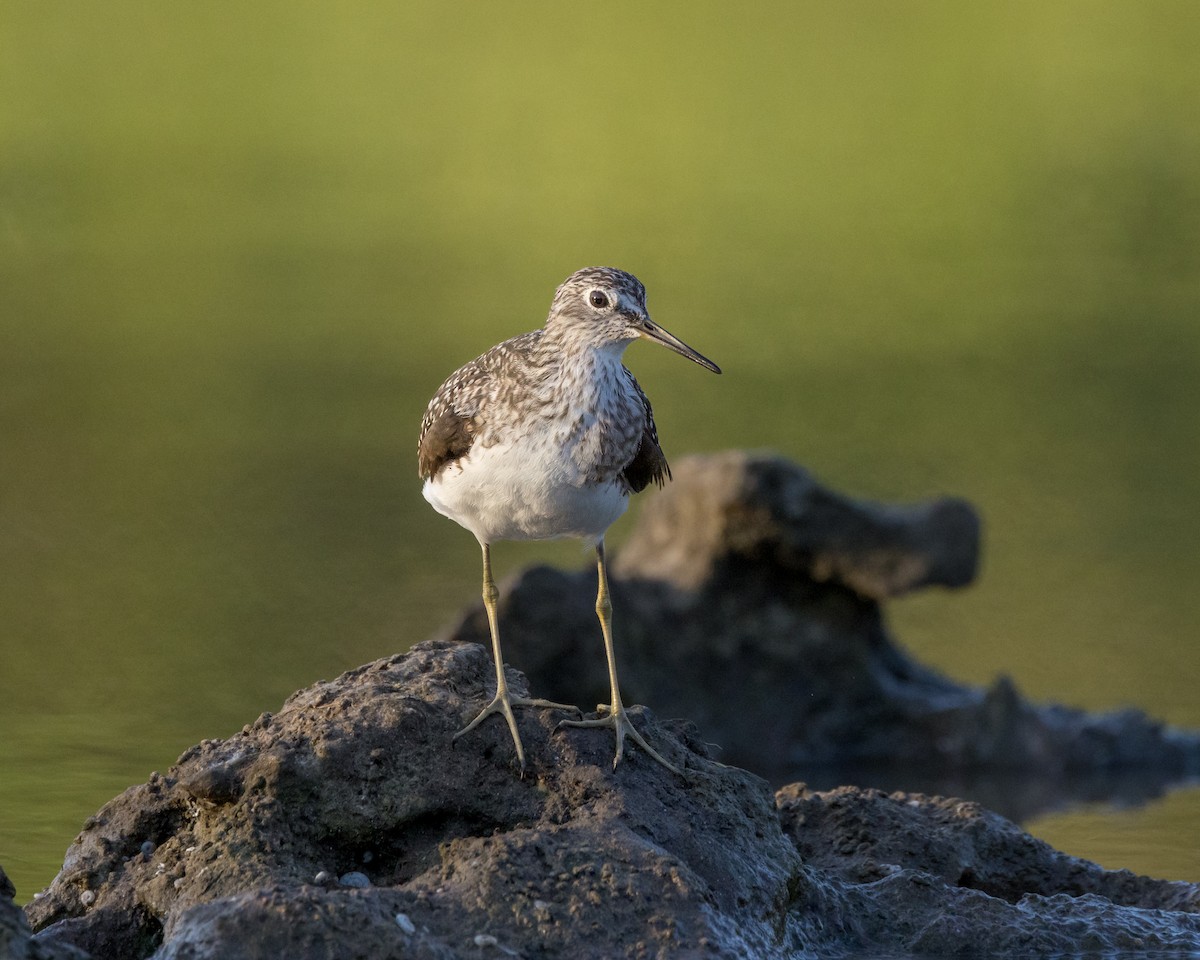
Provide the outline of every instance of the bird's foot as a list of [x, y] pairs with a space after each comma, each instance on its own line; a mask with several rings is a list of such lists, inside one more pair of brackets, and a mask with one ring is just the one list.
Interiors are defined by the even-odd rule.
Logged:
[[622, 758], [625, 737], [629, 737], [651, 757], [676, 775], [683, 776], [682, 771], [663, 757], [649, 745], [633, 725], [624, 707], [619, 705], [614, 709], [609, 705], [599, 705], [598, 710], [606, 715], [593, 719], [565, 720], [559, 721], [558, 728], [567, 727], [589, 728], [596, 727], [610, 727], [614, 730], [616, 738], [616, 750], [613, 764], [614, 770]]
[[465, 727], [453, 735], [452, 743], [475, 728], [491, 715], [499, 713], [505, 717], [514, 743], [521, 772], [525, 770], [525, 757], [522, 742], [519, 734], [513, 709], [517, 707], [534, 707], [548, 709], [559, 709], [581, 714], [582, 712], [577, 706], [538, 699], [511, 696], [506, 689], [499, 691], [488, 705]]

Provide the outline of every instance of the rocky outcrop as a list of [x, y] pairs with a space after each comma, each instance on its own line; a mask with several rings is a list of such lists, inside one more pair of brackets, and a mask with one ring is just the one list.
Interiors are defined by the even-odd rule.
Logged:
[[[20, 913], [0, 872], [0, 955], [41, 960], [304, 958], [646, 957], [781, 958], [870, 954], [1006, 956], [1137, 950], [1200, 951], [1200, 887], [1115, 873], [1056, 851], [978, 804], [907, 792], [787, 785], [776, 793], [757, 775], [716, 761], [736, 761], [776, 781], [860, 764], [880, 783], [895, 768], [907, 777], [955, 777], [974, 787], [1014, 769], [1023, 785], [1116, 776], [1144, 791], [1166, 778], [1200, 770], [1200, 738], [1155, 723], [1136, 711], [1104, 715], [1029, 703], [1002, 677], [987, 691], [958, 684], [914, 662], [889, 634], [880, 604], [905, 590], [970, 583], [979, 557], [979, 520], [969, 504], [954, 499], [900, 508], [852, 501], [823, 488], [801, 469], [770, 456], [735, 453], [683, 460], [614, 563], [613, 592], [625, 697], [691, 720], [661, 722], [642, 707], [630, 712], [651, 742], [684, 772], [678, 777], [631, 746], [615, 771], [610, 731], [557, 727], [561, 713], [533, 708], [517, 712], [529, 763], [521, 777], [504, 722], [492, 718], [452, 747], [452, 735], [486, 703], [494, 683], [481, 610], [444, 637], [302, 691], [231, 738], [200, 742], [167, 771], [115, 798], [84, 825], [51, 887]], [[593, 611], [594, 575], [537, 568], [507, 583], [501, 605], [505, 652], [533, 678], [509, 670], [513, 691], [581, 703], [607, 700], [607, 678]]]
[[688, 771], [686, 782], [637, 760], [611, 771], [612, 739], [601, 731], [554, 731], [557, 713], [524, 710], [520, 721], [531, 764], [520, 779], [504, 723], [488, 723], [452, 750], [451, 735], [486, 694], [491, 668], [487, 652], [478, 646], [434, 643], [310, 688], [227, 741], [206, 741], [185, 754], [175, 768], [114, 800], [86, 825], [49, 892], [27, 908], [42, 941], [72, 943], [99, 957], [308, 956], [317, 943], [344, 941], [334, 956], [475, 956], [477, 942], [548, 955], [612, 957], [679, 948], [769, 952], [787, 925], [788, 887], [799, 869], [799, 855], [780, 830], [771, 795], [758, 777], [704, 760], [700, 746], [656, 728], [653, 734]]
[[[451, 748], [451, 736], [488, 698], [493, 668], [482, 646], [434, 641], [306, 689], [227, 740], [206, 740], [184, 754], [176, 766], [115, 798], [84, 825], [52, 886], [26, 909], [37, 935], [22, 948], [104, 958], [461, 958], [487, 956], [793, 958], [861, 951], [1009, 955], [1142, 948], [1200, 950], [1200, 890], [1108, 872], [1057, 853], [972, 804], [847, 789], [821, 795], [795, 785], [774, 795], [758, 776], [714, 762], [690, 723], [663, 723], [639, 709], [634, 720], [685, 774], [677, 777], [633, 748], [614, 772], [610, 732], [556, 727], [559, 713], [530, 709], [518, 711], [529, 767], [521, 778], [504, 723], [490, 720]], [[525, 692], [525, 678], [510, 670], [513, 688]]]
[[[1150, 792], [1183, 775], [1200, 773], [1200, 737], [1167, 728], [1134, 709], [1104, 714], [1028, 702], [1004, 676], [987, 689], [960, 684], [916, 662], [889, 633], [881, 604], [888, 598], [926, 586], [962, 587], [976, 575], [981, 525], [971, 505], [954, 498], [901, 507], [853, 500], [824, 488], [801, 468], [773, 455], [733, 452], [682, 459], [674, 468], [674, 481], [645, 504], [634, 532], [613, 563], [612, 589], [618, 658], [627, 699], [650, 704], [663, 715], [686, 716], [723, 749], [721, 759], [756, 771], [778, 785], [822, 770], [876, 767], [876, 780], [887, 781], [887, 768], [903, 769], [909, 782], [924, 776], [962, 779], [1013, 769], [1038, 782], [1080, 780], [1103, 771], [1115, 793], [1122, 771], [1136, 770], [1139, 785]], [[524, 572], [502, 587], [501, 630], [507, 660], [525, 671], [539, 695], [583, 704], [607, 701], [607, 678], [593, 607], [595, 576], [591, 569], [570, 573], [539, 567]], [[447, 634], [456, 639], [487, 643], [487, 623], [478, 608]]]

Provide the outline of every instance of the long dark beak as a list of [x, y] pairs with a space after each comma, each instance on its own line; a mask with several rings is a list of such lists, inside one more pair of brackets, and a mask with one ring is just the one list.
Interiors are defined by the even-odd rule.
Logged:
[[721, 370], [716, 364], [652, 321], [647, 317], [642, 317], [638, 325], [639, 335], [643, 338], [661, 344], [714, 373], [720, 374]]

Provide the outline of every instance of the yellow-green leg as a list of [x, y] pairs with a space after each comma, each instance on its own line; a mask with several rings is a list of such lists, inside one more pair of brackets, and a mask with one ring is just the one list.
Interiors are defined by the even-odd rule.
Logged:
[[603, 635], [610, 679], [611, 701], [606, 715], [597, 719], [560, 721], [559, 726], [584, 727], [613, 727], [616, 737], [616, 750], [613, 764], [614, 770], [622, 758], [624, 740], [628, 736], [655, 760], [674, 773], [681, 775], [681, 771], [648, 745], [629, 719], [620, 697], [611, 627], [612, 606], [609, 594], [604, 543], [602, 538], [597, 545], [598, 590], [596, 608]]
[[483, 565], [482, 596], [488, 618], [497, 678], [497, 690], [494, 698], [468, 725], [454, 735], [454, 741], [475, 728], [486, 718], [497, 713], [502, 714], [507, 721], [516, 749], [518, 760], [523, 773], [525, 766], [525, 756], [513, 711], [514, 707], [536, 707], [568, 710], [576, 713], [580, 712], [578, 707], [544, 700], [514, 697], [510, 694], [506, 679], [498, 628], [497, 605], [499, 594], [492, 575], [489, 544], [481, 542]]

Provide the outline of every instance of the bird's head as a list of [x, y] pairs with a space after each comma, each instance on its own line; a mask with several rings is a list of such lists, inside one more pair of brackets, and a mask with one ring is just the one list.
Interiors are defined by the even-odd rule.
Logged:
[[611, 267], [588, 267], [575, 272], [560, 285], [555, 293], [546, 327], [560, 336], [564, 344], [597, 349], [611, 348], [621, 351], [636, 339], [646, 339], [663, 345], [715, 373], [721, 373], [719, 367], [651, 320], [646, 308], [644, 286], [634, 275]]

